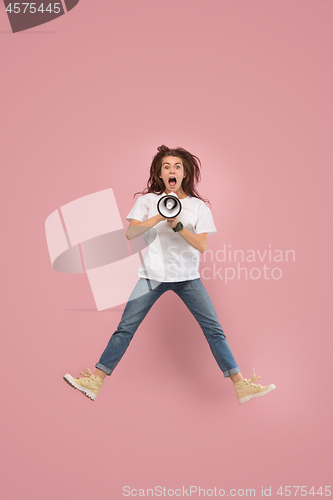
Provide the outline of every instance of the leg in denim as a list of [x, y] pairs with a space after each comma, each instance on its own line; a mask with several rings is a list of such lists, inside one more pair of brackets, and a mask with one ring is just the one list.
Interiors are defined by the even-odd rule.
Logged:
[[233, 374], [240, 372], [240, 368], [237, 365], [229, 346], [225, 335], [219, 322], [213, 305], [211, 300], [200, 279], [199, 278], [185, 282], [181, 282], [173, 287], [173, 291], [181, 298], [198, 322], [208, 342], [212, 352], [220, 368], [224, 372], [224, 377], [228, 377]]
[[126, 305], [120, 322], [116, 330], [111, 337], [106, 348], [102, 354], [99, 361], [95, 367], [110, 375], [119, 362], [128, 347], [130, 342], [139, 326], [157, 299], [169, 288], [163, 283], [152, 282], [147, 279], [140, 278], [131, 295]]

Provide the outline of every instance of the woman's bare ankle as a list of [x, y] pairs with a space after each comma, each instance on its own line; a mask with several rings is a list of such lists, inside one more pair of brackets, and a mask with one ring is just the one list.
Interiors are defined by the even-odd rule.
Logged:
[[96, 372], [93, 374], [103, 379], [104, 380], [107, 375], [107, 373], [99, 369], [96, 369]]
[[230, 375], [230, 379], [231, 379], [233, 383], [235, 383], [244, 379], [244, 378], [241, 373], [242, 372], [238, 372], [235, 374]]

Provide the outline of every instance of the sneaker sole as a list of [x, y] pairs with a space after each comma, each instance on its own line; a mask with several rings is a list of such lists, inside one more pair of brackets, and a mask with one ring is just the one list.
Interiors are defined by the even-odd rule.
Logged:
[[254, 394], [249, 395], [239, 399], [238, 401], [240, 405], [241, 404], [248, 402], [253, 399], [255, 398], [264, 396], [273, 391], [277, 387], [273, 384], [270, 384], [266, 390], [260, 393]]
[[67, 374], [63, 376], [64, 381], [69, 385], [74, 388], [78, 390], [85, 395], [85, 396], [93, 401], [96, 399], [97, 395], [85, 388], [81, 386], [75, 382], [70, 374]]

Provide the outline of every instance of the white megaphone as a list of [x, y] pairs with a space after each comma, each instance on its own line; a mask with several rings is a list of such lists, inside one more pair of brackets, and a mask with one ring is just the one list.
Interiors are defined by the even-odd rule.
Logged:
[[172, 192], [164, 196], [158, 201], [157, 208], [159, 213], [164, 217], [168, 219], [174, 218], [178, 216], [182, 208], [181, 203], [176, 193]]

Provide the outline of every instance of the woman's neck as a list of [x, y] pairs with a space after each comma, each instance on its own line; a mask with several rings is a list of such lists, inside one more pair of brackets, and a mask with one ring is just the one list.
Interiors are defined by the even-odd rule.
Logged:
[[173, 192], [177, 195], [179, 199], [185, 199], [187, 196], [187, 194], [181, 189], [176, 190], [178, 191], [170, 191], [169, 189], [165, 189], [165, 193], [168, 194], [172, 192]]

